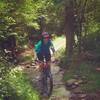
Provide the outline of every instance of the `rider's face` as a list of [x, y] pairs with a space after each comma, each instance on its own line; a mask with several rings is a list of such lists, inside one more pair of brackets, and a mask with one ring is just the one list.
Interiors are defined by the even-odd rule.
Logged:
[[43, 40], [45, 44], [48, 42], [49, 38], [44, 38]]

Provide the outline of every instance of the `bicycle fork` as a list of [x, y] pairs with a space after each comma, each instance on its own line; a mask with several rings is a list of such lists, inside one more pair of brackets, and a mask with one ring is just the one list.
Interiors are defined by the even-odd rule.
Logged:
[[[53, 79], [52, 79], [52, 75], [50, 70], [50, 68], [45, 68], [42, 70], [42, 72], [41, 72], [41, 78], [42, 79], [41, 82], [43, 83], [41, 84], [42, 86], [41, 85], [42, 93], [44, 93], [47, 94], [48, 96], [50, 95], [53, 87]], [[48, 88], [48, 82], [47, 82], [49, 78], [49, 84], [50, 84], [50, 87]], [[50, 88], [50, 89], [49, 89]]]

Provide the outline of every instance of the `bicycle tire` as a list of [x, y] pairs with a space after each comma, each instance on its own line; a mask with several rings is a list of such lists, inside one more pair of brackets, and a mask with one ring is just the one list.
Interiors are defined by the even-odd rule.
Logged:
[[53, 78], [50, 70], [46, 69], [44, 69], [43, 72], [43, 80], [42, 78], [43, 83], [43, 87], [44, 91], [47, 95], [48, 97], [52, 94], [53, 88]]
[[50, 87], [47, 86], [47, 88], [49, 88], [47, 92], [47, 93], [49, 97], [52, 93], [53, 89], [53, 81], [52, 77], [47, 77], [47, 81], [48, 81], [50, 82], [46, 85], [48, 85], [49, 83]]

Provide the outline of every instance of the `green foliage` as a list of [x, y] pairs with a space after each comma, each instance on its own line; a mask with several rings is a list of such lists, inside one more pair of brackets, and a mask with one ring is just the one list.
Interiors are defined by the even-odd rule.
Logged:
[[[64, 17], [66, 12], [63, 10], [65, 10], [65, 6], [69, 6], [70, 5], [69, 2], [74, 2], [74, 7], [75, 5], [78, 10], [78, 16], [80, 16], [81, 12], [81, 10], [85, 7], [83, 7], [85, 0], [0, 0], [0, 41], [9, 35], [13, 32], [16, 32], [17, 34], [17, 41], [20, 43], [18, 43], [21, 47], [25, 47], [22, 45], [26, 45], [28, 41], [28, 35], [29, 33], [38, 34], [38, 32], [36, 32], [36, 33], [32, 31], [34, 28], [39, 30], [40, 29], [39, 20], [38, 20], [41, 15], [46, 17], [46, 23], [47, 31], [48, 31], [52, 33], [57, 33], [63, 31], [64, 27]], [[16, 100], [16, 98], [20, 100], [34, 100], [32, 99], [38, 100], [38, 97], [36, 92], [32, 91], [32, 89], [31, 87], [25, 78], [26, 77], [20, 70], [16, 70], [16, 69], [9, 72], [11, 69], [8, 67], [13, 66], [4, 61], [0, 61], [0, 89], [1, 98], [4, 96], [9, 96], [11, 99]], [[85, 19], [83, 24], [84, 24], [85, 27], [83, 28], [86, 29], [82, 31], [82, 34], [86, 34], [86, 38], [84, 35], [83, 39], [84, 40], [83, 48], [85, 48], [85, 50], [92, 50], [96, 52], [100, 53], [100, 23], [99, 25], [100, 19], [100, 0], [87, 0], [87, 3], [85, 9], [84, 15]], [[66, 59], [64, 51], [63, 49], [62, 51], [58, 52], [56, 56], [59, 58], [62, 58], [62, 61], [61, 65], [63, 65], [63, 63], [66, 67]], [[92, 71], [91, 73], [89, 72], [91, 75], [90, 79], [97, 80], [94, 84], [99, 84], [98, 78], [96, 74], [93, 77]], [[83, 69], [82, 65], [79, 70], [83, 70], [83, 71], [86, 75], [87, 71], [86, 73], [84, 72], [87, 67], [89, 65], [85, 65], [83, 66], [87, 66]], [[69, 74], [65, 76], [69, 77], [68, 78], [72, 76], [73, 75]], [[29, 31], [26, 29], [30, 29], [31, 27], [31, 31]], [[26, 57], [25, 60], [26, 60], [30, 58]], [[88, 70], [91, 70], [91, 68], [89, 67], [90, 69]], [[98, 85], [96, 86], [99, 87]]]
[[75, 75], [79, 75], [81, 77], [86, 77], [85, 81], [87, 81], [87, 83], [81, 85], [80, 87], [83, 91], [91, 93], [89, 92], [95, 92], [99, 90], [100, 88], [100, 84], [99, 86], [100, 82], [99, 74], [95, 69], [95, 65], [94, 65], [87, 63], [84, 62], [79, 65], [75, 65], [75, 63], [68, 68], [67, 67], [67, 72], [66, 70], [63, 78], [63, 79], [66, 84], [67, 80], [73, 79]]
[[1, 58], [0, 59], [0, 98], [1, 98], [8, 93], [7, 89], [8, 83], [5, 78], [6, 78], [7, 73], [9, 73], [11, 65]]
[[0, 3], [0, 12], [3, 11], [6, 6], [5, 2], [1, 0]]
[[95, 53], [99, 54], [100, 52], [100, 46], [99, 48], [100, 42], [100, 31], [98, 29], [98, 31], [91, 33], [86, 36], [86, 38], [83, 38], [83, 49], [89, 51], [93, 51]]
[[[38, 18], [42, 15], [43, 16], [45, 16], [47, 25], [47, 30], [53, 32], [54, 32], [55, 27], [59, 29], [60, 25], [59, 17], [60, 18], [58, 15], [61, 10], [59, 9], [61, 9], [60, 5], [61, 1], [60, 3], [56, 0], [56, 2], [55, 2], [52, 0], [34, 0], [36, 1], [32, 0], [11, 0], [7, 1], [0, 1], [1, 8], [0, 11], [1, 11], [0, 14], [1, 14], [0, 19], [0, 28], [2, 35], [6, 37], [6, 36], [12, 32], [16, 32], [18, 35], [18, 40], [21, 40], [20, 37], [20, 35], [25, 34], [23, 35], [26, 40], [26, 34], [28, 37], [29, 31], [28, 33], [27, 29], [32, 26], [33, 28], [35, 27], [36, 29], [40, 29], [40, 26], [38, 22]], [[6, 32], [3, 31], [5, 30]], [[32, 33], [35, 34], [37, 33]], [[22, 41], [18, 41], [20, 42]], [[27, 27], [28, 26], [30, 27]], [[8, 32], [9, 31], [11, 32]]]
[[28, 80], [21, 70], [15, 69], [13, 70], [9, 73], [7, 78], [9, 83], [16, 92], [19, 97], [20, 100], [39, 100], [39, 97], [35, 90], [31, 87], [28, 81]]
[[68, 58], [64, 55], [66, 55], [65, 52], [65, 48], [62, 48], [56, 52], [55, 57], [56, 58], [59, 60], [60, 60], [59, 66], [62, 68], [65, 68], [67, 63], [66, 61], [68, 61], [66, 59]]
[[22, 57], [20, 57], [20, 62], [32, 62], [33, 58], [33, 55], [29, 56], [31, 55], [27, 56], [25, 55]]
[[16, 99], [21, 100], [39, 100], [39, 96], [37, 92], [35, 92], [37, 91], [33, 89], [35, 88], [32, 88], [27, 77], [26, 76], [20, 68], [16, 68], [12, 69], [9, 73], [6, 73], [5, 79], [1, 81], [0, 82], [1, 86], [1, 90], [0, 92], [1, 96], [0, 98], [7, 98], [11, 100], [18, 100]]
[[[64, 52], [65, 51], [60, 50], [62, 51], [58, 52], [60, 56], [56, 56], [60, 59], [61, 63], [60, 61], [60, 67], [64, 68], [65, 70], [65, 72], [63, 76], [63, 80], [65, 83], [69, 80], [74, 78], [76, 74], [77, 75], [78, 75], [81, 77], [79, 78], [84, 77], [85, 77], [85, 81], [87, 81], [87, 83], [81, 85], [80, 87], [83, 91], [87, 92], [91, 93], [89, 92], [94, 92], [99, 90], [100, 88], [100, 83], [99, 72], [96, 71], [96, 66], [98, 65], [87, 62], [81, 61], [81, 62], [76, 60], [78, 59], [76, 58], [75, 56], [70, 64], [70, 67], [68, 64], [69, 62], [67, 61], [66, 56]], [[81, 58], [77, 58], [79, 59]]]

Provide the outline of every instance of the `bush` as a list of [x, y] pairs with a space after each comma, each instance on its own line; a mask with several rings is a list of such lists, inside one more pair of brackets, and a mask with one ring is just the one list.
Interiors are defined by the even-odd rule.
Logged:
[[100, 43], [100, 32], [98, 31], [94, 33], [92, 33], [87, 35], [86, 38], [83, 39], [83, 49], [87, 51], [92, 51], [100, 53], [100, 45], [99, 47]]
[[0, 81], [0, 100], [39, 100], [39, 96], [35, 89], [33, 88], [32, 87], [29, 82], [27, 77], [26, 76], [20, 68], [11, 68], [11, 66], [8, 72], [7, 68], [9, 67], [9, 65], [7, 66], [7, 63], [1, 62], [0, 63], [0, 76], [1, 74]]
[[0, 99], [1, 99], [5, 96], [3, 95], [7, 95], [8, 94], [7, 87], [9, 87], [7, 82], [6, 77], [7, 73], [9, 73], [10, 69], [10, 65], [4, 60], [0, 58]]

